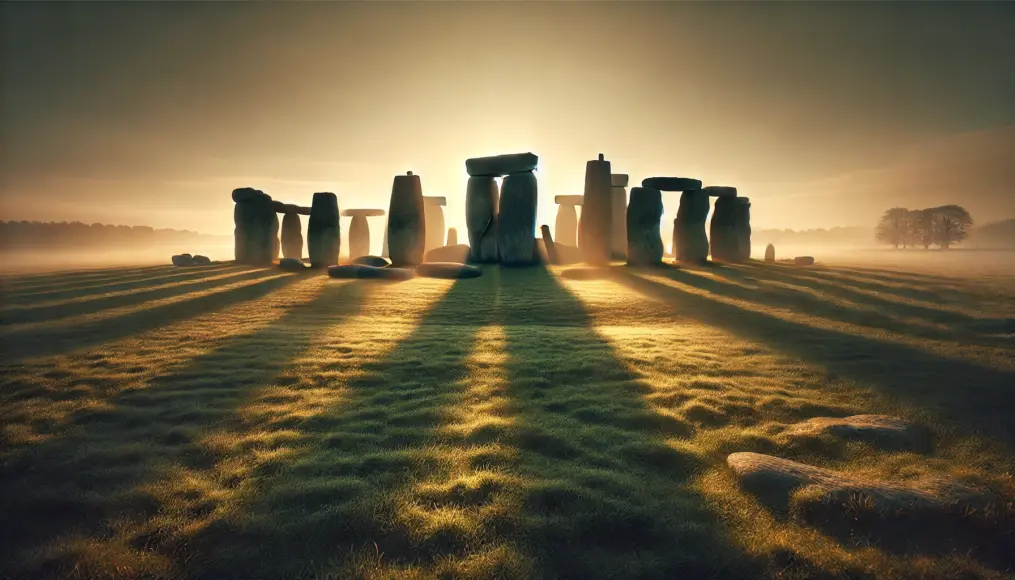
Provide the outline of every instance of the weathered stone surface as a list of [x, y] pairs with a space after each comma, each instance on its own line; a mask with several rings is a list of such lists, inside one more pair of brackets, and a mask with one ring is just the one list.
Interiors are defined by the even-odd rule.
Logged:
[[696, 179], [679, 177], [651, 177], [642, 180], [642, 187], [652, 189], [663, 191], [672, 191], [678, 192], [698, 190], [702, 189], [702, 182]]
[[774, 245], [770, 243], [766, 246], [765, 257], [765, 262], [775, 262], [776, 259], [775, 254], [775, 249]]
[[390, 262], [386, 259], [382, 257], [369, 255], [363, 255], [352, 260], [351, 263], [355, 265], [364, 265], [381, 268], [389, 266]]
[[537, 167], [538, 157], [532, 153], [517, 153], [488, 157], [472, 158], [466, 160], [467, 173], [471, 176], [492, 176], [497, 177], [515, 173], [531, 172]]
[[396, 267], [414, 267], [423, 261], [426, 231], [424, 212], [424, 204], [420, 179], [410, 171], [405, 175], [395, 176], [393, 184], [390, 205], [388, 213], [388, 249], [392, 265]]
[[234, 218], [235, 258], [238, 263], [260, 265], [270, 264], [273, 259], [277, 234], [273, 237], [273, 228], [277, 222], [277, 216], [273, 210], [273, 203], [269, 196], [260, 191], [249, 188], [243, 188], [233, 191], [233, 197], [240, 200], [234, 205]]
[[811, 256], [798, 256], [793, 259], [793, 263], [796, 265], [814, 265], [815, 259]]
[[233, 190], [232, 195], [232, 200], [236, 203], [241, 203], [254, 200], [266, 200], [270, 202], [272, 198], [263, 192], [263, 191], [248, 187], [238, 188]]
[[636, 187], [632, 189], [627, 211], [627, 264], [635, 266], [645, 266], [661, 264], [663, 255], [663, 247], [660, 231], [660, 225], [663, 209], [661, 194], [659, 190], [641, 187]]
[[555, 244], [552, 238], [549, 226], [547, 225], [542, 225], [540, 229], [543, 243], [543, 247], [545, 251], [550, 264], [558, 264], [560, 263], [556, 253]]
[[469, 260], [470, 246], [462, 244], [463, 245], [444, 246], [428, 251], [425, 257], [425, 262], [451, 262], [464, 264]]
[[349, 236], [349, 250], [350, 256], [364, 256], [370, 254], [370, 240], [369, 225], [365, 215], [360, 214], [353, 216], [350, 223]]
[[469, 178], [466, 195], [466, 210], [467, 230], [471, 251], [470, 260], [481, 263], [496, 263], [499, 258], [497, 239], [499, 200], [499, 193], [497, 184], [493, 177], [474, 176]]
[[283, 257], [279, 262], [279, 268], [288, 271], [304, 271], [308, 269], [306, 265], [300, 259], [288, 257]]
[[734, 206], [735, 216], [736, 240], [736, 247], [735, 258], [737, 262], [745, 262], [750, 260], [751, 252], [751, 235], [752, 231], [750, 221], [750, 203], [749, 198], [743, 197], [732, 198], [736, 201]]
[[579, 221], [578, 236], [578, 246], [586, 263], [594, 265], [602, 265], [609, 262], [612, 230], [611, 166], [601, 153], [597, 160], [588, 161], [586, 166], [582, 213]]
[[930, 443], [929, 433], [923, 428], [898, 417], [872, 414], [843, 417], [817, 417], [791, 426], [786, 433], [791, 436], [814, 436], [826, 434], [839, 438], [864, 441], [885, 449], [923, 451], [928, 450]]
[[416, 274], [423, 277], [451, 279], [461, 279], [478, 277], [482, 275], [481, 269], [477, 267], [455, 262], [424, 262], [416, 267]]
[[201, 255], [193, 255], [193, 261], [194, 265], [210, 265], [212, 261], [208, 257]]
[[444, 246], [445, 220], [442, 206], [446, 205], [446, 197], [436, 197], [424, 196], [425, 232], [426, 230], [424, 252]]
[[578, 219], [576, 210], [574, 205], [570, 204], [561, 204], [558, 208], [555, 223], [555, 231], [557, 238], [557, 242], [566, 244], [577, 247], [577, 237]]
[[536, 214], [538, 195], [537, 181], [533, 172], [513, 173], [503, 178], [500, 205], [500, 210], [497, 228], [497, 244], [501, 263], [507, 265], [528, 265], [533, 263], [533, 250], [535, 238]]
[[298, 214], [294, 213], [286, 213], [283, 217], [281, 227], [281, 242], [283, 258], [291, 258], [299, 260], [303, 259], [303, 238], [301, 221]]
[[716, 201], [710, 227], [709, 238], [712, 256], [713, 260], [729, 262], [742, 262], [750, 259], [750, 238], [751, 234], [750, 219], [750, 203], [749, 198], [741, 197], [719, 197]]
[[182, 254], [180, 255], [173, 255], [171, 259], [172, 263], [176, 266], [194, 266], [194, 260], [190, 254]]
[[728, 186], [707, 186], [701, 189], [709, 196], [714, 197], [737, 197], [737, 188]]
[[627, 187], [629, 182], [629, 174], [611, 174], [611, 187]]
[[318, 192], [313, 194], [311, 210], [308, 222], [307, 247], [311, 266], [317, 268], [329, 266], [338, 263], [338, 257], [340, 249], [340, 233], [339, 210], [337, 196], [330, 192]]
[[[611, 258], [621, 260], [626, 259], [627, 255], [627, 228], [626, 217], [628, 197], [626, 188], [622, 186], [612, 186], [611, 191]], [[613, 178], [618, 176], [614, 173]], [[626, 183], [626, 179], [622, 180]]]
[[792, 495], [797, 495], [809, 502], [844, 501], [851, 496], [867, 496], [879, 509], [888, 511], [935, 510], [945, 513], [957, 505], [978, 508], [986, 506], [992, 500], [989, 494], [944, 477], [929, 477], [911, 484], [897, 484], [859, 479], [848, 474], [758, 453], [742, 452], [728, 455], [727, 463], [746, 490], [780, 506], [788, 506]]
[[415, 270], [411, 268], [385, 267], [374, 267], [366, 265], [351, 264], [345, 265], [332, 266], [328, 268], [328, 275], [333, 278], [348, 279], [375, 279], [406, 280], [415, 277]]
[[456, 228], [448, 228], [446, 242], [445, 246], [454, 246], [458, 245], [458, 236]]
[[710, 207], [708, 195], [700, 190], [682, 192], [680, 199], [680, 203], [676, 219], [674, 221], [673, 250], [677, 259], [683, 262], [692, 263], [700, 263], [706, 261], [709, 253], [709, 241], [705, 229], [705, 224]]

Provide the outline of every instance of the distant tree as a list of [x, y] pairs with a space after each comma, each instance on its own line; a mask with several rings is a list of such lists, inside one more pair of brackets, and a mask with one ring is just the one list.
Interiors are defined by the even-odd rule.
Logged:
[[910, 235], [914, 245], [918, 244], [923, 245], [924, 249], [928, 249], [935, 241], [935, 209], [923, 209], [911, 211], [909, 220], [910, 228]]
[[967, 210], [958, 205], [947, 205], [933, 208], [934, 216], [934, 241], [943, 249], [948, 249], [951, 244], [963, 241], [968, 235], [968, 231], [974, 223]]
[[899, 207], [894, 207], [885, 211], [875, 230], [875, 239], [882, 243], [891, 244], [897, 249], [907, 238], [910, 210]]

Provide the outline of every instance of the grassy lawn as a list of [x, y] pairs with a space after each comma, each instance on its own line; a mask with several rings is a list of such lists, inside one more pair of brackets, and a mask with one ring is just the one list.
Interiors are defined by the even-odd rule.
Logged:
[[[0, 297], [0, 578], [993, 578], [1015, 570], [1015, 431], [1015, 275], [963, 277], [863, 267], [801, 267], [753, 262], [739, 266], [646, 270], [610, 267], [595, 281], [564, 278], [561, 269], [489, 269], [473, 280], [358, 281], [220, 264], [205, 268], [144, 267], [4, 277]], [[742, 490], [724, 461], [738, 450], [766, 453], [874, 479], [905, 482], [940, 473], [989, 490], [1000, 499], [976, 535], [947, 542], [891, 541], [857, 524], [831, 532], [770, 507]], [[885, 450], [865, 443], [790, 436], [789, 426], [812, 417], [866, 413], [897, 415], [929, 428], [934, 446], [927, 452]]]

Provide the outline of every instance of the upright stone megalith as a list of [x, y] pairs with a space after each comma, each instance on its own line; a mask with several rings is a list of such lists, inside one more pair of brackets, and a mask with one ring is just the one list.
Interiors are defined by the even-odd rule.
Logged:
[[458, 238], [457, 229], [452, 227], [453, 228], [448, 228], [447, 233], [447, 239], [446, 246], [454, 246], [458, 245]]
[[751, 235], [752, 231], [750, 223], [750, 203], [749, 198], [743, 197], [737, 197], [735, 205], [735, 218], [736, 246], [735, 259], [739, 262], [745, 262], [750, 260], [751, 250]]
[[289, 258], [298, 260], [302, 260], [304, 239], [303, 238], [301, 221], [298, 214], [294, 212], [284, 213], [281, 226], [281, 238], [282, 254], [284, 258]]
[[337, 197], [333, 192], [318, 192], [313, 194], [310, 215], [308, 221], [307, 246], [311, 267], [320, 268], [338, 264], [341, 240], [340, 235], [339, 209]]
[[583, 199], [583, 195], [559, 195], [555, 197], [555, 202], [559, 205], [555, 222], [554, 234], [556, 243], [562, 244], [577, 248], [578, 244], [577, 240], [578, 218], [575, 207], [582, 205]]
[[[235, 203], [234, 212], [234, 248], [235, 258], [238, 263], [257, 265], [266, 265], [272, 262], [277, 241], [277, 217], [272, 199], [265, 192], [248, 187], [235, 189], [231, 195]], [[273, 225], [276, 229], [273, 242]]]
[[775, 248], [773, 244], [769, 243], [766, 247], [764, 260], [767, 262], [776, 262]]
[[740, 262], [748, 260], [750, 256], [750, 203], [748, 198], [740, 197], [719, 197], [716, 201], [715, 208], [710, 225], [710, 240], [711, 252], [713, 260], [729, 262]]
[[626, 188], [630, 177], [626, 174], [612, 174], [611, 179], [611, 258], [621, 260], [627, 258], [627, 251], [626, 214], [628, 197]]
[[612, 214], [611, 169], [610, 162], [605, 160], [603, 154], [599, 154], [598, 159], [587, 162], [586, 168], [582, 212], [579, 224], [578, 245], [584, 261], [590, 264], [597, 265], [608, 264], [610, 257], [612, 226], [611, 212]]
[[507, 265], [528, 265], [534, 262], [536, 215], [538, 196], [537, 179], [532, 171], [508, 174], [503, 180], [500, 201], [500, 207], [497, 231], [497, 244], [501, 263]]
[[466, 222], [470, 248], [470, 259], [475, 262], [484, 263], [494, 263], [498, 261], [497, 232], [498, 227], [499, 191], [494, 176], [469, 176], [466, 195]]
[[350, 258], [353, 259], [370, 254], [370, 237], [369, 226], [366, 217], [374, 217], [383, 216], [385, 212], [380, 209], [353, 209], [343, 211], [341, 215], [352, 218], [349, 231], [349, 244]]
[[697, 263], [706, 262], [709, 252], [709, 244], [706, 232], [706, 220], [710, 208], [708, 195], [703, 190], [692, 190], [681, 193], [680, 201], [677, 216], [674, 222], [673, 250], [676, 258], [682, 262]]
[[446, 197], [424, 196], [425, 236], [425, 252], [434, 249], [444, 246], [445, 220], [442, 207], [446, 206]]
[[420, 178], [410, 171], [405, 175], [399, 175], [394, 178], [388, 216], [388, 249], [393, 267], [413, 267], [423, 262], [426, 231], [425, 232], [424, 203]]
[[626, 214], [627, 230], [627, 264], [635, 266], [648, 266], [661, 264], [663, 255], [663, 246], [660, 231], [660, 226], [663, 210], [661, 191], [655, 189], [640, 187], [636, 187], [632, 189]]

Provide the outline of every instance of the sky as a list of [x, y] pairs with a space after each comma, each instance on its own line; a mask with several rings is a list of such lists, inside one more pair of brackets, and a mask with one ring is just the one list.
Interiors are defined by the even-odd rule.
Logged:
[[[603, 152], [616, 173], [630, 173], [632, 185], [651, 175], [691, 176], [712, 185], [733, 185], [752, 200], [752, 226], [796, 229], [872, 224], [886, 207], [963, 204], [981, 224], [1015, 214], [1015, 3], [614, 2], [522, 2], [2, 3], [0, 219], [60, 220], [155, 226], [222, 234], [232, 233], [231, 189], [251, 185], [281, 200], [308, 205], [314, 191], [335, 191], [343, 208], [387, 208], [393, 177], [409, 170], [421, 176], [425, 195], [447, 196], [446, 221], [464, 233], [465, 158], [530, 150], [540, 157], [538, 223], [554, 224], [553, 195], [582, 193], [585, 163]], [[665, 194], [666, 221], [676, 213], [679, 194]], [[372, 218], [377, 233], [385, 218]]]

